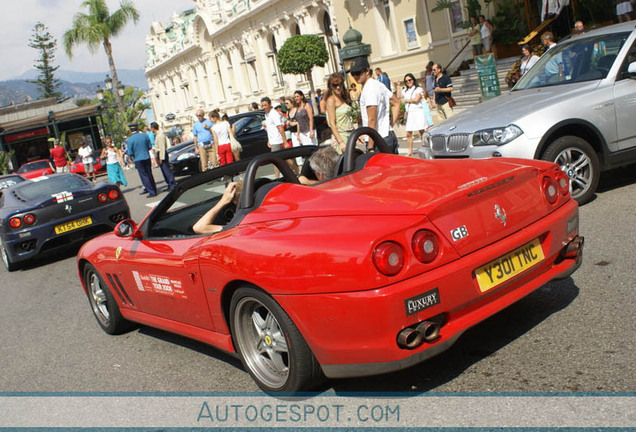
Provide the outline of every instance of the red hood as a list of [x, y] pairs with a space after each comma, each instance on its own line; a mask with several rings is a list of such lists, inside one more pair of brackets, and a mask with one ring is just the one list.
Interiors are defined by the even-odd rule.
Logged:
[[[421, 215], [427, 217], [462, 255], [489, 244], [526, 226], [553, 210], [540, 193], [542, 172], [554, 166], [548, 162], [512, 159], [467, 160], [420, 160], [382, 154], [373, 157], [362, 171], [311, 187], [294, 184], [283, 184], [271, 190], [259, 208], [245, 218], [243, 224], [267, 220], [294, 218], [356, 215]], [[450, 231], [466, 226], [469, 241], [454, 241]], [[495, 215], [495, 204], [506, 214], [506, 225]]]

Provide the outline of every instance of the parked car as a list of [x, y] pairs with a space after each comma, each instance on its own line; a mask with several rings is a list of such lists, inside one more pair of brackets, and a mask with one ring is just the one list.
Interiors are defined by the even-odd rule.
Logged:
[[[105, 164], [102, 164], [102, 160], [100, 158], [101, 153], [101, 149], [99, 150], [95, 150], [92, 154], [94, 163], [93, 166], [95, 174], [100, 174], [105, 173], [107, 169]], [[87, 176], [84, 167], [81, 156], [78, 155], [71, 165], [70, 168], [70, 172], [81, 175], [85, 177]]]
[[25, 178], [19, 175], [15, 174], [11, 174], [7, 175], [1, 175], [0, 178], [0, 190], [2, 190], [21, 182], [25, 181]]
[[0, 253], [3, 262], [8, 271], [14, 271], [24, 262], [43, 252], [64, 248], [73, 243], [81, 242], [113, 229], [116, 224], [130, 215], [128, 206], [118, 187], [104, 182], [94, 184], [76, 174], [55, 174], [21, 182], [1, 191], [0, 202]]
[[[324, 377], [337, 378], [373, 375], [406, 368], [449, 348], [463, 332], [554, 279], [569, 277], [581, 264], [583, 240], [578, 231], [578, 205], [569, 195], [567, 176], [552, 162], [515, 159], [471, 160], [421, 160], [395, 155], [374, 130], [366, 128], [354, 133], [332, 179], [309, 186], [302, 185], [285, 160], [312, 155], [316, 146], [296, 147], [229, 164], [181, 181], [138, 226], [131, 220], [122, 221], [113, 232], [86, 243], [78, 253], [78, 273], [97, 322], [109, 335], [126, 332], [133, 322], [156, 327], [208, 343], [224, 351], [236, 353], [262, 390], [291, 392], [312, 389]], [[191, 227], [219, 201], [229, 180], [243, 177], [243, 186], [238, 205], [228, 204], [212, 222], [225, 228], [212, 235], [196, 235]], [[361, 133], [369, 133], [380, 153], [357, 154], [354, 144]], [[305, 163], [302, 174], [311, 177], [310, 163]]]
[[20, 166], [17, 172], [20, 175], [25, 178], [30, 179], [36, 178], [42, 176], [48, 175], [54, 173], [55, 171], [50, 161], [46, 159], [42, 159], [26, 163]]
[[636, 129], [633, 122], [636, 117], [636, 32], [632, 23], [627, 22], [589, 31], [560, 43], [546, 52], [540, 59], [518, 82], [512, 90], [467, 110], [432, 128], [428, 134], [428, 142], [436, 158], [459, 157], [485, 158], [490, 157], [515, 157], [541, 159], [556, 162], [568, 174], [572, 195], [581, 205], [593, 197], [602, 171], [636, 162]]
[[[241, 158], [248, 158], [271, 151], [267, 144], [268, 140], [266, 130], [264, 126], [265, 119], [265, 115], [263, 111], [250, 111], [252, 112], [242, 113], [229, 117], [229, 123], [235, 126], [236, 138], [242, 146]], [[174, 147], [169, 150], [169, 159], [172, 170], [175, 175], [180, 175], [193, 174], [201, 171], [200, 168], [199, 156], [194, 150], [194, 146], [191, 141], [188, 141], [189, 145], [178, 148]], [[316, 115], [314, 118], [315, 125], [319, 139], [319, 144], [330, 138], [331, 132], [324, 115]]]

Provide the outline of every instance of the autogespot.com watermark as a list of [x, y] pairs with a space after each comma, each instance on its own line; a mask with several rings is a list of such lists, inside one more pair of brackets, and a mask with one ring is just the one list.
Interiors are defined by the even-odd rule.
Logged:
[[343, 423], [370, 424], [388, 426], [396, 426], [400, 424], [400, 407], [399, 403], [383, 404], [356, 404], [334, 403], [328, 404], [298, 403], [232, 404], [223, 404], [203, 402], [197, 419], [197, 423], [203, 423], [207, 425], [217, 425], [223, 423], [243, 424], [247, 423], [284, 424], [288, 423], [317, 424], [334, 423], [339, 426]]
[[41, 430], [106, 431], [156, 430], [171, 431], [259, 430], [348, 431], [356, 430], [435, 431], [445, 430], [460, 431], [565, 431], [569, 432], [636, 431], [636, 393], [458, 393], [342, 394], [326, 393], [298, 396], [272, 396], [258, 393], [0, 393], [0, 432]]

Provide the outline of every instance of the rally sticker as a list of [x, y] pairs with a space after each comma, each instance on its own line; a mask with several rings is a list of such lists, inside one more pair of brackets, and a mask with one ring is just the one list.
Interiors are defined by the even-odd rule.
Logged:
[[143, 292], [151, 292], [177, 298], [187, 299], [187, 295], [182, 286], [182, 280], [174, 279], [164, 276], [140, 273], [137, 271], [132, 271], [133, 277], [139, 290]]
[[57, 203], [60, 203], [73, 200], [73, 194], [70, 192], [66, 191], [51, 195], [55, 199]]

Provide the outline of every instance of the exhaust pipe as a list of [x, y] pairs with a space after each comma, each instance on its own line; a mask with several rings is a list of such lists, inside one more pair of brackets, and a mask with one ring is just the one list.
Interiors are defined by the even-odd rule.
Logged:
[[431, 342], [435, 340], [439, 337], [440, 329], [441, 327], [439, 323], [432, 321], [423, 321], [415, 327], [408, 327], [399, 332], [397, 340], [398, 346], [407, 349], [415, 349], [423, 343], [426, 342]]
[[398, 340], [397, 338], [398, 345], [402, 348], [410, 349], [414, 349], [419, 346], [422, 342], [422, 335], [417, 329], [411, 328], [404, 328], [398, 335]]
[[423, 341], [427, 342], [431, 342], [439, 337], [440, 329], [440, 324], [436, 322], [430, 321], [424, 321], [417, 326], [416, 330], [420, 332]]

